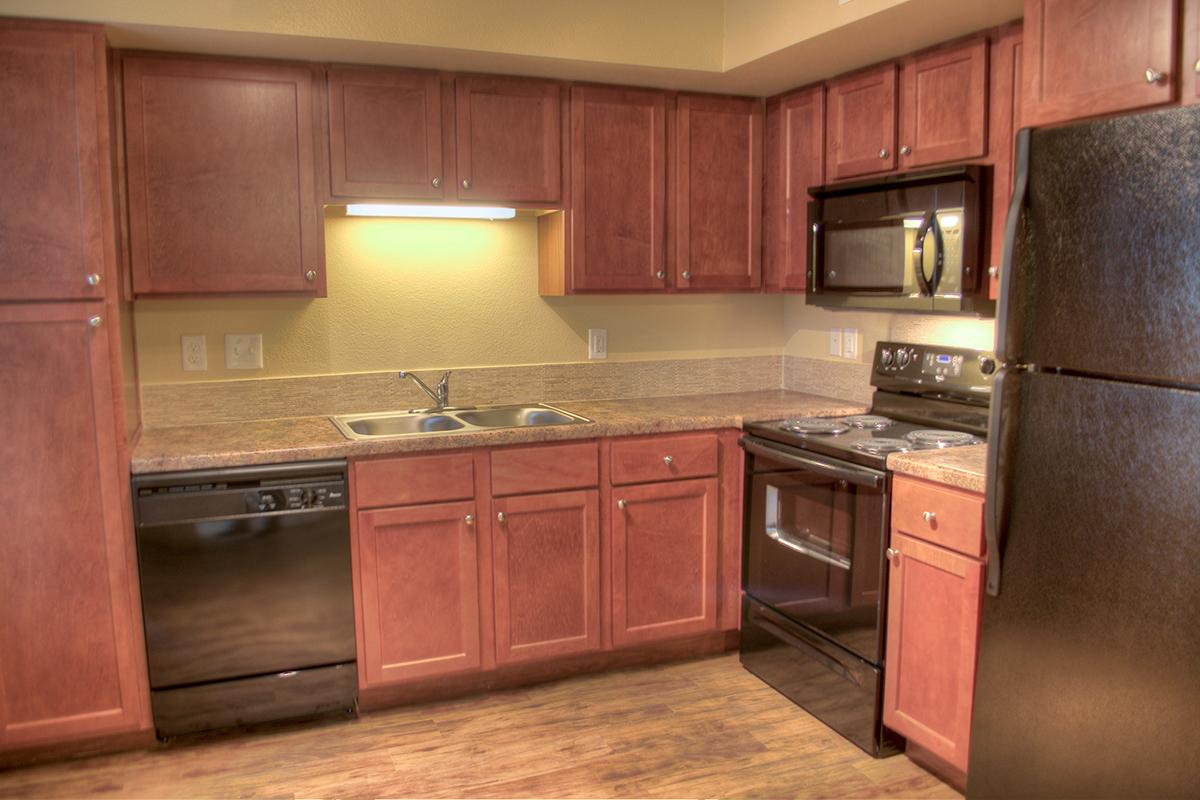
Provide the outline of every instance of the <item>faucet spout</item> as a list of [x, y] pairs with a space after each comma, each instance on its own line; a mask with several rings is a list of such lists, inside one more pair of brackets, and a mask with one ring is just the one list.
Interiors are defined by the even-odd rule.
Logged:
[[431, 388], [419, 377], [410, 371], [401, 371], [397, 374], [400, 379], [411, 378], [423, 392], [433, 400], [436, 410], [444, 410], [449, 404], [449, 378], [452, 372], [448, 370], [442, 374], [435, 388]]

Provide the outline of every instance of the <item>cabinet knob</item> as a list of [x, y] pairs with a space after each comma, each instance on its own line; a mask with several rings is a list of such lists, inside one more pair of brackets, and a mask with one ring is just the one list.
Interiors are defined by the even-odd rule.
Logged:
[[681, 277], [685, 280], [690, 280], [691, 278], [691, 272], [687, 270], [686, 270], [682, 272]]
[[625, 509], [627, 505], [626, 501], [623, 499], [619, 499], [617, 503], [619, 509]]
[[663, 459], [664, 463], [669, 466], [673, 463], [673, 457], [670, 455], [666, 455]]
[[1193, 66], [1193, 70], [1196, 74], [1200, 74], [1200, 57], [1195, 62]]
[[473, 526], [475, 521], [474, 515], [470, 514], [465, 516], [464, 521], [467, 526]]
[[432, 178], [431, 183], [434, 188], [440, 188], [442, 182], [440, 176], [436, 176]]
[[100, 326], [102, 322], [102, 318], [98, 315], [95, 315], [88, 318], [87, 322], [92, 328], [96, 328]]
[[86, 276], [85, 281], [88, 286], [96, 286], [101, 283], [102, 277], [99, 273], [91, 273]]
[[900, 555], [900, 551], [890, 547], [886, 549], [885, 553], [887, 560], [892, 561], [898, 559]]
[[880, 159], [885, 159], [889, 157], [890, 151], [886, 148], [880, 148], [878, 155]]
[[936, 519], [936, 514], [930, 511], [926, 511], [922, 513], [922, 517], [925, 522], [932, 524]]
[[905, 156], [911, 154], [911, 147], [906, 145], [902, 145], [899, 150], [900, 154]]
[[501, 523], [505, 522], [506, 518], [504, 512], [499, 512], [497, 515], [497, 520]]
[[1164, 73], [1152, 67], [1147, 67], [1144, 73], [1145, 80], [1147, 84], [1157, 84], [1163, 81], [1166, 77]]
[[661, 270], [658, 270], [655, 274], [656, 278], [661, 280], [665, 278], [665, 271]]
[[999, 267], [994, 265], [988, 268], [988, 273], [990, 277], [997, 277], [999, 274]]
[[314, 282], [317, 277], [317, 271], [309, 269], [305, 274], [305, 279], [309, 282]]
[[467, 178], [462, 180], [461, 184], [463, 189], [468, 190], [470, 189], [472, 184], [470, 179]]

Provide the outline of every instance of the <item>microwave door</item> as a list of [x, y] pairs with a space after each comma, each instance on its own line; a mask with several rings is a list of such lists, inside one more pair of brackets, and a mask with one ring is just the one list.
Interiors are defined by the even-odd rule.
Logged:
[[938, 250], [932, 245], [933, 234], [926, 234], [923, 259], [914, 259], [918, 231], [929, 212], [917, 210], [912, 212], [854, 221], [832, 220], [819, 223], [813, 227], [813, 255], [815, 291], [810, 295], [810, 301], [824, 306], [932, 311], [933, 301], [930, 290], [923, 287], [914, 261], [923, 262], [928, 279], [933, 279], [933, 259]]

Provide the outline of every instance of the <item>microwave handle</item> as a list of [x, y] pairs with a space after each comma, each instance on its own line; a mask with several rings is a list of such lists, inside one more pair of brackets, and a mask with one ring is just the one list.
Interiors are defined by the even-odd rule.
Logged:
[[935, 295], [943, 275], [945, 249], [944, 248], [944, 239], [941, 226], [934, 214], [933, 219], [932, 229], [935, 252], [933, 274], [929, 293], [931, 297]]
[[[925, 240], [931, 228], [936, 229], [935, 211], [931, 208], [924, 216], [921, 223], [916, 232], [912, 252], [912, 264], [915, 277], [924, 296], [932, 296], [934, 288], [924, 270], [924, 252]], [[935, 261], [934, 280], [941, 278]], [[935, 249], [937, 244], [935, 235]]]

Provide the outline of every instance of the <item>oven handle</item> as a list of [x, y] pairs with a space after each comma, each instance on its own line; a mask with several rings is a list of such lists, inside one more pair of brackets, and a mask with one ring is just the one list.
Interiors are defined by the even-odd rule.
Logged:
[[834, 555], [812, 548], [800, 541], [795, 539], [776, 527], [771, 526], [766, 529], [766, 534], [769, 538], [798, 553], [810, 557], [837, 568], [849, 571], [851, 567], [851, 561], [846, 558]]
[[834, 464], [810, 458], [769, 445], [762, 441], [748, 436], [742, 436], [738, 443], [749, 453], [830, 477], [847, 481], [856, 485], [878, 488], [882, 485], [884, 476], [874, 471], [848, 465]]

